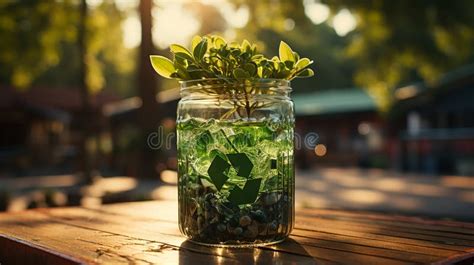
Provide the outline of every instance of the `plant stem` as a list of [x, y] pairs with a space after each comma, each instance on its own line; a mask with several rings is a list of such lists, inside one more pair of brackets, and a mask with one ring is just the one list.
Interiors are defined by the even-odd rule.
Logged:
[[244, 87], [245, 103], [245, 107], [247, 115], [247, 119], [250, 119], [251, 111], [251, 107], [249, 101], [247, 92], [246, 87]]
[[225, 133], [222, 128], [220, 130], [224, 136], [227, 141], [237, 154], [238, 153], [240, 152], [236, 149], [236, 148], [228, 138], [226, 134]]

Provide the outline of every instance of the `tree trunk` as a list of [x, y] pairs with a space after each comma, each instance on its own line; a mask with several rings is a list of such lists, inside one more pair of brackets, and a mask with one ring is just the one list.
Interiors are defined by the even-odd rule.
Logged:
[[161, 119], [159, 115], [159, 107], [156, 98], [157, 88], [159, 85], [155, 72], [151, 66], [149, 56], [155, 53], [152, 38], [152, 0], [141, 0], [139, 8], [141, 20], [141, 33], [142, 37], [139, 54], [138, 77], [138, 82], [139, 93], [142, 100], [142, 106], [139, 110], [138, 115], [138, 119], [141, 131], [141, 148], [138, 172], [139, 177], [146, 178], [157, 178], [158, 174], [156, 165], [158, 156], [157, 151], [149, 147], [147, 141], [147, 136], [156, 131]]
[[82, 131], [80, 149], [81, 169], [84, 175], [85, 180], [90, 183], [93, 181], [91, 155], [87, 147], [87, 142], [92, 136], [90, 120], [92, 111], [92, 105], [89, 91], [90, 91], [86, 80], [87, 74], [87, 50], [86, 27], [86, 22], [88, 14], [88, 9], [86, 0], [82, 0], [80, 7], [80, 15], [78, 31], [78, 42], [80, 61], [79, 73], [80, 79], [79, 83], [80, 89], [80, 93], [82, 104], [82, 109], [80, 115], [80, 120]]

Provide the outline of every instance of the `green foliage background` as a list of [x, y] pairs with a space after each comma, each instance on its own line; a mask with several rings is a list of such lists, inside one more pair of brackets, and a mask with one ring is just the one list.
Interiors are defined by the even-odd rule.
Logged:
[[[79, 1], [67, 0], [63, 1], [0, 1], [0, 63], [2, 67], [0, 74], [0, 84], [8, 84], [20, 89], [26, 89], [33, 85], [38, 85], [62, 87], [76, 87], [80, 83], [78, 74], [80, 65], [78, 47]], [[106, 87], [113, 88], [125, 96], [131, 94], [132, 78], [135, 65], [134, 55], [135, 51], [127, 49], [123, 46], [121, 24], [125, 16], [124, 12], [118, 9], [113, 0], [107, 0], [98, 6], [90, 10], [86, 23], [88, 52], [87, 56], [88, 70], [86, 76], [86, 81], [92, 93], [96, 92]]]
[[[314, 25], [305, 14], [305, 5], [313, 1], [285, 0], [228, 0], [237, 8], [245, 5], [249, 11], [249, 22], [242, 28], [235, 29], [237, 40], [247, 39], [258, 44], [267, 56], [278, 53], [278, 44], [281, 39], [286, 42], [303, 57], [313, 59], [316, 78], [298, 80], [293, 83], [295, 93], [320, 89], [333, 89], [357, 86], [367, 89], [383, 109], [388, 109], [393, 102], [393, 89], [416, 81], [435, 82], [444, 72], [474, 61], [474, 1], [464, 0], [453, 1], [433, 0], [405, 1], [323, 0], [331, 9], [331, 16], [343, 8], [350, 10], [357, 20], [357, 28], [344, 37], [339, 37], [331, 26], [331, 18], [325, 23]], [[77, 86], [79, 61], [78, 57], [77, 34], [79, 14], [79, 1], [70, 0], [58, 1], [8, 1], [0, 1], [0, 84], [25, 89], [33, 85], [68, 87]], [[136, 68], [136, 50], [124, 48], [122, 37], [121, 24], [129, 11], [120, 10], [112, 0], [106, 0], [90, 9], [87, 25], [88, 63], [87, 83], [93, 92], [105, 88], [112, 88], [123, 96], [137, 95], [135, 76]], [[202, 24], [198, 34], [223, 33], [228, 27], [218, 5], [213, 5], [192, 1], [184, 5], [193, 11]], [[288, 30], [287, 23], [294, 23], [294, 27]], [[158, 1], [158, 8], [166, 3]], [[165, 82], [163, 87], [173, 86]]]

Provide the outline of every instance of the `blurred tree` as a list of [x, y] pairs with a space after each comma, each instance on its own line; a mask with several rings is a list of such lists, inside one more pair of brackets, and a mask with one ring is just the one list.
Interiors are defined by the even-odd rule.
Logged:
[[88, 142], [92, 140], [92, 131], [93, 129], [90, 123], [93, 119], [93, 112], [91, 99], [90, 95], [92, 86], [88, 79], [90, 70], [88, 59], [89, 59], [87, 42], [88, 6], [86, 0], [82, 0], [80, 6], [80, 13], [78, 23], [78, 36], [77, 40], [79, 49], [79, 58], [80, 64], [79, 69], [79, 86], [82, 104], [81, 118], [80, 121], [82, 130], [81, 141], [81, 160], [81, 169], [84, 175], [84, 178], [90, 183], [94, 182], [92, 173], [93, 167], [92, 154], [92, 150], [90, 150]]
[[404, 1], [324, 0], [335, 11], [346, 7], [356, 16], [358, 23], [355, 31], [350, 34], [350, 43], [346, 51], [348, 56], [356, 60], [357, 66], [355, 77], [356, 83], [368, 88], [370, 93], [375, 97], [382, 109], [387, 109], [392, 101], [392, 90], [404, 83], [421, 78], [429, 82], [436, 81], [442, 73], [452, 68], [473, 60], [474, 50], [474, 17], [472, 11], [474, 7], [474, 1], [465, 0], [455, 1], [432, 0]]
[[0, 2], [0, 63], [2, 67], [0, 74], [0, 84], [9, 84], [20, 89], [25, 89], [34, 84], [76, 87], [80, 90], [82, 108], [79, 125], [81, 129], [80, 163], [86, 179], [91, 180], [94, 159], [90, 143], [98, 144], [98, 137], [94, 133], [93, 125], [97, 119], [92, 109], [91, 96], [105, 86], [107, 81], [111, 84], [120, 85], [124, 75], [131, 79], [134, 62], [128, 58], [129, 52], [123, 47], [121, 22], [124, 17], [123, 12], [117, 8], [113, 0], [105, 0], [98, 5], [92, 7], [88, 6], [86, 0], [76, 1], [69, 0], [59, 1], [4, 1]]
[[139, 111], [139, 115], [138, 119], [142, 134], [141, 141], [141, 152], [138, 176], [144, 178], [155, 178], [157, 175], [156, 161], [157, 163], [157, 152], [148, 146], [148, 137], [151, 133], [155, 133], [161, 119], [158, 104], [156, 100], [156, 95], [159, 85], [157, 76], [152, 67], [150, 62], [149, 55], [156, 54], [152, 39], [152, 10], [153, 4], [152, 0], [140, 0], [139, 9], [141, 25], [141, 34], [142, 38], [139, 50], [138, 65], [138, 88], [140, 97], [142, 101], [142, 105]]
[[0, 63], [2, 66], [2, 71], [0, 71], [0, 80], [2, 83], [11, 84], [18, 88], [24, 89], [29, 86], [36, 77], [52, 66], [58, 64], [61, 58], [60, 45], [63, 42], [73, 42], [77, 36], [76, 22], [78, 18], [77, 6], [71, 1], [66, 0], [61, 2], [45, 1], [0, 1], [0, 35], [2, 39], [0, 42]]
[[202, 35], [214, 33], [218, 32], [222, 32], [228, 27], [227, 22], [220, 12], [216, 6], [203, 3], [196, 1], [186, 3], [185, 7], [193, 12], [195, 16], [199, 19], [200, 25], [199, 34]]
[[[25, 89], [29, 86], [37, 84], [46, 86], [69, 87], [77, 87], [81, 84], [78, 39], [78, 25], [80, 17], [80, 1], [65, 0], [61, 1], [33, 1], [0, 1], [0, 35], [2, 39], [0, 43], [0, 64], [2, 68], [0, 75], [0, 83], [12, 85], [20, 89]], [[132, 84], [135, 64], [133, 57], [135, 51], [125, 48], [123, 44], [121, 23], [125, 16], [125, 11], [118, 9], [114, 0], [104, 0], [101, 4], [88, 8], [86, 27], [87, 62], [88, 68], [86, 78], [88, 87], [93, 93], [105, 87], [112, 88], [124, 96], [132, 94], [133, 88]]]

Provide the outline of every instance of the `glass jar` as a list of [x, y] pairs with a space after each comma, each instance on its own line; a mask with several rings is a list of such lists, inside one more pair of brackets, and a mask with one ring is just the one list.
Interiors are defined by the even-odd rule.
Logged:
[[294, 221], [294, 112], [293, 103], [289, 96], [291, 89], [287, 80], [267, 79], [229, 83], [219, 79], [205, 80], [187, 81], [181, 83], [181, 99], [178, 105], [177, 120], [179, 225], [181, 233], [194, 242], [206, 245], [236, 247], [244, 247], [273, 244], [283, 241], [292, 230]]

